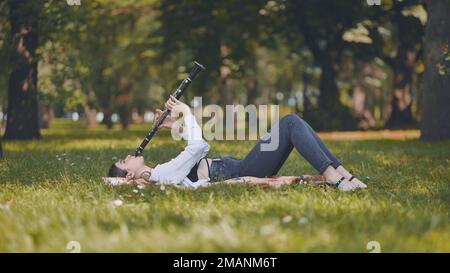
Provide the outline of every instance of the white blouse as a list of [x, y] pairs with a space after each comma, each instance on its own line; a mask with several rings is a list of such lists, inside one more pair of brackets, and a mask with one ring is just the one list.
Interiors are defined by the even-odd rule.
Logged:
[[196, 188], [210, 182], [210, 179], [201, 179], [197, 181], [191, 181], [187, 176], [192, 168], [198, 163], [200, 159], [206, 156], [210, 147], [206, 141], [202, 137], [202, 131], [196, 120], [194, 115], [190, 114], [183, 117], [184, 122], [183, 133], [181, 133], [181, 137], [187, 141], [187, 145], [183, 151], [178, 156], [163, 164], [159, 164], [152, 170], [150, 178], [151, 181], [162, 184], [170, 184], [192, 188]]

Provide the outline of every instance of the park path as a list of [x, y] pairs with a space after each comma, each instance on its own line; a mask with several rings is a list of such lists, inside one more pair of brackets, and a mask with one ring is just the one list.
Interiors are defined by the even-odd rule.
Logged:
[[346, 139], [399, 139], [416, 138], [420, 138], [420, 130], [381, 130], [379, 131], [342, 131], [330, 132], [318, 132], [318, 134], [321, 138], [326, 139], [340, 140], [341, 139], [345, 140]]

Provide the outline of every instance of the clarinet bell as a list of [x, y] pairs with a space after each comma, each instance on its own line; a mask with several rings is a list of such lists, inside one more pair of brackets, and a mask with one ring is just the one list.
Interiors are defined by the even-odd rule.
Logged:
[[202, 70], [205, 70], [205, 67], [196, 61], [194, 61], [194, 66], [189, 73], [189, 76], [188, 76], [191, 81], [193, 81]]

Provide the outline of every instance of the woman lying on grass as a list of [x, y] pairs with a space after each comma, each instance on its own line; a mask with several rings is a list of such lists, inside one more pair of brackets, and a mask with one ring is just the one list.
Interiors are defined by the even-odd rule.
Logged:
[[[145, 165], [143, 157], [128, 156], [124, 159], [112, 164], [108, 173], [108, 177], [124, 177], [128, 180], [143, 179], [150, 183], [172, 184], [196, 188], [214, 182], [226, 180], [230, 182], [234, 181], [239, 182], [243, 180], [258, 183], [269, 177], [276, 175], [294, 148], [325, 178], [327, 184], [331, 185], [343, 191], [350, 191], [359, 188], [366, 188], [365, 184], [355, 177], [343, 167], [340, 161], [332, 154], [310, 126], [302, 119], [296, 115], [291, 114], [284, 117], [271, 128], [271, 132], [252, 149], [245, 158], [241, 160], [232, 157], [214, 158], [206, 158], [210, 146], [202, 138], [202, 132], [188, 106], [172, 96], [165, 105], [171, 112], [171, 116], [166, 118], [161, 127], [171, 129], [176, 117], [182, 114], [185, 126], [182, 135], [187, 141], [187, 146], [178, 156], [164, 164], [160, 164], [153, 168]], [[260, 146], [270, 143], [272, 137], [271, 133], [279, 131], [278, 147], [272, 151], [266, 151]], [[285, 177], [281, 180], [286, 179], [293, 181], [291, 177]], [[163, 112], [158, 109], [157, 116]]]

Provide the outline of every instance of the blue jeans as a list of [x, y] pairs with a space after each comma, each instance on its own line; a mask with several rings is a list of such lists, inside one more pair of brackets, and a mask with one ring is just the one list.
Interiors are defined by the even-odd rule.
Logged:
[[270, 142], [273, 136], [269, 134], [269, 137], [259, 141], [253, 149], [249, 152], [245, 158], [241, 160], [229, 157], [214, 159], [211, 165], [211, 177], [212, 181], [223, 180], [240, 176], [267, 177], [276, 175], [294, 148], [320, 173], [323, 173], [327, 167], [331, 165], [336, 168], [342, 164], [329, 150], [308, 123], [295, 114], [291, 114], [284, 117], [272, 127], [269, 133], [275, 133], [278, 128], [279, 136], [278, 147], [272, 151], [263, 151], [260, 144], [266, 144]]

